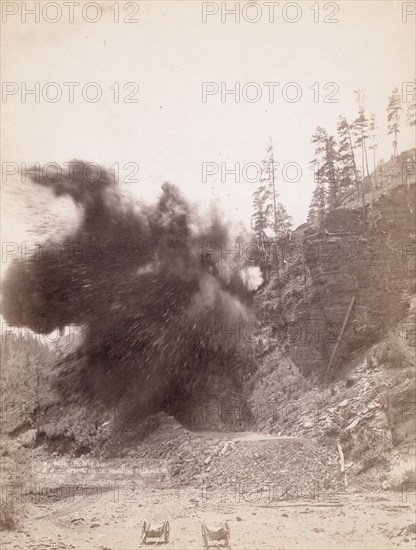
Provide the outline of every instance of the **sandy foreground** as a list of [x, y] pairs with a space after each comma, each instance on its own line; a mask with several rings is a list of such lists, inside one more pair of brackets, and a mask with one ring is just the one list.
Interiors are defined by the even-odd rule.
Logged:
[[227, 520], [231, 532], [231, 547], [236, 550], [255, 549], [367, 549], [416, 548], [415, 518], [415, 488], [411, 485], [401, 492], [384, 491], [368, 492], [355, 487], [341, 494], [298, 494], [287, 500], [275, 494], [270, 486], [254, 492], [234, 483], [224, 485], [216, 484], [212, 478], [190, 479], [189, 484], [174, 486], [171, 480], [152, 467], [140, 468], [134, 458], [126, 458], [121, 465], [116, 459], [106, 461], [105, 468], [97, 469], [85, 467], [86, 459], [61, 460], [51, 468], [52, 458], [45, 455], [38, 455], [32, 462], [30, 475], [24, 483], [4, 489], [10, 493], [6, 498], [19, 497], [23, 503], [23, 512], [18, 531], [1, 532], [1, 548], [28, 549], [98, 549], [131, 550], [139, 548], [143, 521], [161, 522], [168, 519], [170, 526], [170, 541], [158, 547], [188, 550], [202, 549], [201, 522], [212, 528]]

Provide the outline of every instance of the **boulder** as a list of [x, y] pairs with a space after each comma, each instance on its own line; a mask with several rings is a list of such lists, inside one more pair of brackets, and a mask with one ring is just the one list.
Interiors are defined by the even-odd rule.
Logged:
[[37, 433], [38, 433], [37, 429], [30, 429], [18, 436], [18, 441], [20, 442], [22, 446], [29, 448], [34, 448], [37, 437]]

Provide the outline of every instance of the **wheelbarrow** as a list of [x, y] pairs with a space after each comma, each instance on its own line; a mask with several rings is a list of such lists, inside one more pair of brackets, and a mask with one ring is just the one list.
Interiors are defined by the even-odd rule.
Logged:
[[230, 549], [230, 529], [227, 521], [218, 528], [217, 530], [209, 529], [205, 523], [202, 524], [202, 536], [205, 548], [207, 549], [211, 546], [221, 547]]
[[142, 544], [152, 543], [155, 544], [165, 544], [169, 542], [169, 534], [170, 530], [168, 521], [156, 524], [152, 524], [151, 522], [147, 523], [144, 520], [142, 528], [142, 535], [141, 540]]

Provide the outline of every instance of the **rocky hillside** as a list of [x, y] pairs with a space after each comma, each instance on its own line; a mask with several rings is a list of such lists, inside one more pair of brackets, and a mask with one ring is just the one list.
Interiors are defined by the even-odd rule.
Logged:
[[[414, 290], [415, 256], [415, 183], [408, 185], [402, 184], [374, 202], [373, 207], [366, 207], [365, 220], [362, 210], [334, 210], [326, 218], [321, 232], [308, 228], [305, 232], [303, 246], [306, 268], [310, 273], [311, 284], [306, 297], [297, 304], [294, 325], [289, 337], [294, 361], [305, 371], [324, 369], [329, 363], [331, 354], [352, 300], [354, 301], [337, 354], [335, 365], [342, 365], [351, 353], [374, 340], [404, 317], [408, 306], [405, 293], [412, 294]], [[309, 345], [306, 339], [317, 332]]]
[[319, 228], [306, 224], [300, 227], [289, 238], [279, 242], [279, 256], [271, 278], [256, 296], [255, 302], [259, 317], [263, 323], [263, 344], [267, 352], [258, 358], [259, 369], [249, 384], [251, 395], [250, 404], [259, 429], [275, 433], [312, 435], [343, 442], [350, 470], [358, 474], [371, 469], [375, 465], [383, 465], [389, 470], [395, 460], [411, 470], [409, 448], [414, 450], [415, 376], [415, 321], [416, 296], [415, 275], [416, 258], [415, 176], [408, 168], [414, 166], [414, 149], [389, 162], [383, 173], [390, 174], [383, 179], [379, 173], [376, 188], [371, 180], [366, 182], [365, 209], [350, 202], [328, 214]]
[[202, 441], [189, 430], [156, 417], [127, 419], [122, 410], [104, 410], [81, 403], [65, 403], [52, 391], [50, 381], [54, 375], [53, 366], [65, 351], [68, 341], [56, 346], [35, 343], [31, 336], [8, 335], [3, 350], [2, 388], [17, 397], [2, 416], [2, 432], [22, 446], [58, 456], [112, 458], [128, 456], [145, 461], [166, 460], [168, 476], [179, 483], [200, 482], [209, 479], [255, 483], [260, 473], [286, 484], [305, 477], [303, 485], [309, 490], [324, 478], [337, 485], [342, 481], [337, 463], [340, 443], [343, 450], [349, 482], [380, 484], [398, 488], [402, 482], [414, 480], [412, 460], [415, 450], [415, 318], [416, 314], [415, 273], [415, 176], [402, 171], [414, 151], [390, 161], [387, 184], [379, 176], [376, 190], [368, 185], [365, 208], [348, 203], [328, 214], [319, 228], [304, 224], [278, 243], [277, 257], [272, 258], [270, 277], [252, 299], [259, 323], [256, 346], [239, 377], [239, 385], [229, 386], [218, 376], [202, 394], [198, 394], [179, 420], [189, 429], [233, 431], [250, 430], [281, 436], [293, 436], [300, 439], [224, 445]]

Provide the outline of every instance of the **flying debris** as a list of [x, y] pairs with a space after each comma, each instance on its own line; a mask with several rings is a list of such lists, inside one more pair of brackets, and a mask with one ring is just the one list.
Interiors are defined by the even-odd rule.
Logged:
[[29, 173], [34, 184], [48, 186], [56, 197], [70, 196], [81, 213], [79, 226], [57, 241], [44, 240], [38, 249], [24, 262], [16, 260], [9, 266], [3, 286], [3, 314], [7, 322], [26, 326], [38, 333], [48, 333], [72, 324], [83, 329], [77, 347], [65, 354], [59, 364], [56, 385], [63, 397], [88, 401], [99, 400], [111, 406], [122, 399], [135, 403], [136, 409], [144, 413], [160, 409], [180, 396], [182, 402], [205, 383], [210, 373], [231, 370], [245, 342], [224, 337], [222, 328], [240, 325], [250, 319], [245, 300], [262, 281], [259, 270], [239, 262], [228, 261], [226, 269], [220, 269], [215, 258], [207, 259], [202, 252], [206, 243], [232, 243], [229, 226], [213, 211], [208, 219], [198, 214], [197, 209], [186, 201], [175, 185], [163, 183], [161, 196], [155, 205], [146, 205], [122, 192], [111, 173], [103, 169], [92, 183], [84, 162], [72, 160], [67, 170], [51, 181], [37, 166]]

